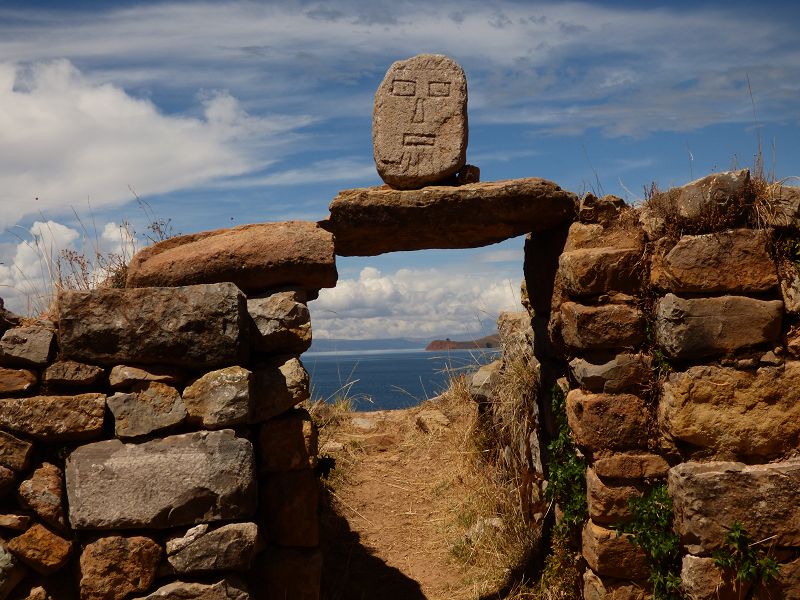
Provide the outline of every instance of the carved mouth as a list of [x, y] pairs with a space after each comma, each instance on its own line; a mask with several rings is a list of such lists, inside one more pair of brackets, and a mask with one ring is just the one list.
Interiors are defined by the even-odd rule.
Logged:
[[436, 134], [419, 134], [405, 133], [403, 136], [403, 146], [432, 146], [435, 144]]

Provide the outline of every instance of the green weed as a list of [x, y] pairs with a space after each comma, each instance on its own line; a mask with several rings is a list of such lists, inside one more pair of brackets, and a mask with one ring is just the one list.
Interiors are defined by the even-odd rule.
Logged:
[[672, 501], [668, 493], [666, 484], [654, 488], [642, 497], [633, 497], [629, 499], [628, 504], [632, 517], [631, 522], [618, 526], [618, 535], [625, 533], [630, 534], [632, 543], [642, 549], [647, 556], [650, 573], [649, 580], [652, 586], [654, 600], [670, 600], [682, 598], [680, 577], [681, 555], [680, 538], [673, 532], [673, 522]]
[[587, 514], [585, 467], [584, 460], [578, 453], [571, 438], [566, 412], [566, 395], [559, 385], [554, 385], [551, 391], [551, 400], [557, 435], [548, 445], [549, 460], [548, 465], [549, 477], [546, 495], [549, 500], [558, 503], [563, 516], [556, 526], [556, 532], [576, 532], [582, 524]]
[[740, 522], [735, 521], [731, 526], [726, 536], [726, 547], [713, 553], [714, 562], [718, 567], [735, 573], [735, 580], [740, 583], [766, 583], [777, 578], [779, 571], [778, 563], [762, 549], [757, 547], [760, 542], [753, 542], [749, 535]]

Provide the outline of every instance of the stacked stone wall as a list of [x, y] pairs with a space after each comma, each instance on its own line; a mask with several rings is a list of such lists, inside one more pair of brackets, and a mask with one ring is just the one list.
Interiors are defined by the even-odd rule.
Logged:
[[[368, 189], [345, 192], [331, 204], [331, 218], [321, 223], [269, 223], [179, 237], [144, 250], [129, 267], [128, 288], [62, 292], [50, 317], [24, 320], [0, 309], [0, 599], [137, 598], [318, 598], [321, 563], [317, 518], [316, 431], [308, 413], [296, 406], [309, 398], [309, 379], [299, 357], [311, 344], [311, 326], [306, 302], [336, 281], [335, 255], [369, 255], [402, 249], [479, 246], [526, 231], [524, 314], [506, 315], [498, 322], [507, 352], [502, 361], [481, 371], [472, 382], [497, 430], [506, 468], [519, 480], [524, 512], [534, 527], [547, 526], [548, 515], [560, 515], [546, 502], [547, 444], [557, 434], [548, 390], [563, 389], [570, 433], [584, 460], [588, 518], [580, 533], [585, 598], [640, 598], [649, 593], [652, 564], [621, 528], [632, 519], [629, 500], [666, 485], [682, 553], [681, 586], [691, 600], [741, 595], [713, 558], [734, 526], [740, 526], [778, 563], [778, 579], [751, 590], [754, 596], [800, 598], [800, 416], [797, 391], [800, 380], [800, 190], [784, 187], [758, 198], [746, 171], [711, 176], [668, 193], [636, 210], [614, 197], [577, 199], [548, 181], [531, 179], [402, 190]], [[506, 377], [521, 366], [524, 377]]]
[[726, 551], [726, 534], [738, 523], [779, 566], [778, 578], [751, 591], [758, 597], [800, 598], [800, 441], [796, 379], [800, 370], [796, 341], [796, 306], [797, 272], [783, 250], [797, 238], [796, 190], [785, 188], [769, 201], [774, 212], [760, 222], [732, 216], [684, 233], [679, 226], [683, 212], [702, 222], [703, 214], [734, 205], [753, 192], [747, 171], [712, 176], [668, 193], [669, 211], [627, 207], [617, 198], [583, 198], [577, 219], [563, 236], [533, 234], [526, 245], [526, 285], [533, 305], [536, 355], [549, 362], [552, 380], [565, 372], [566, 410], [573, 438], [585, 458], [588, 519], [581, 533], [585, 598], [644, 598], [651, 594], [650, 565], [644, 552], [619, 530], [632, 519], [629, 500], [665, 483], [673, 504], [674, 531], [680, 536], [682, 593], [692, 600], [742, 597], [746, 587], [732, 585], [736, 573], [721, 571], [714, 562], [713, 551]]
[[[53, 599], [194, 598], [235, 599], [318, 599], [320, 574], [316, 429], [307, 411], [296, 406], [309, 398], [309, 378], [298, 356], [312, 343], [307, 300], [336, 279], [331, 235], [311, 224], [265, 224], [275, 234], [260, 240], [263, 248], [282, 234], [303, 241], [237, 273], [235, 258], [210, 258], [213, 269], [194, 268], [206, 282], [182, 286], [182, 256], [160, 273], [162, 287], [60, 292], [51, 318], [22, 320], [3, 311], [0, 357], [0, 598]], [[167, 244], [171, 252], [197, 240], [178, 239]], [[246, 283], [248, 296], [232, 282], [214, 282], [221, 277]]]

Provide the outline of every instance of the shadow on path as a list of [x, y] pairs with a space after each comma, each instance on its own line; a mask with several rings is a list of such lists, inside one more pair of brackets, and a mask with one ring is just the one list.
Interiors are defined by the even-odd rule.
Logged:
[[[359, 534], [351, 530], [347, 518], [340, 514], [327, 493], [323, 493], [321, 499], [321, 548], [323, 555], [322, 591], [321, 596], [322, 600], [373, 600], [377, 598], [384, 600], [425, 600], [426, 596], [422, 593], [419, 583], [372, 554], [370, 550], [361, 544]], [[409, 545], [413, 544], [413, 540], [408, 540]]]

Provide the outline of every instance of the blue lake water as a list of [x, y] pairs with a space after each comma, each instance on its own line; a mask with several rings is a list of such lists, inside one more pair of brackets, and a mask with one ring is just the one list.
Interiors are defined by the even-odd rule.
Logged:
[[301, 358], [310, 375], [312, 398], [333, 402], [337, 396], [345, 396], [352, 401], [354, 410], [367, 411], [407, 408], [439, 394], [446, 389], [450, 373], [474, 372], [480, 364], [485, 364], [499, 357], [498, 350], [457, 350], [434, 352], [415, 350], [389, 350], [318, 352], [307, 352]]

